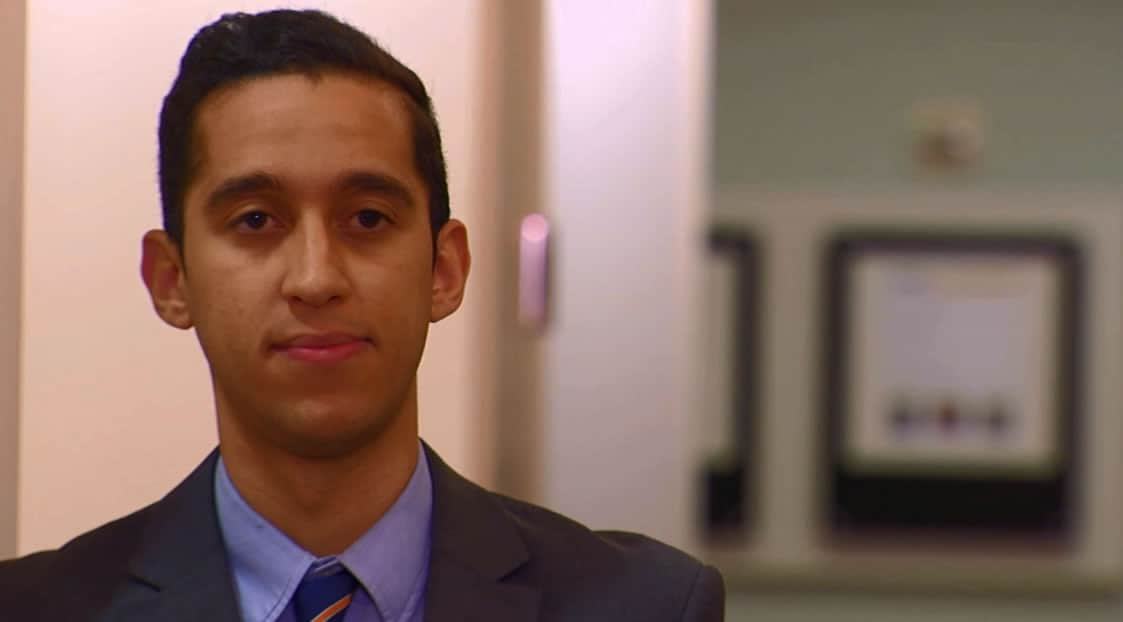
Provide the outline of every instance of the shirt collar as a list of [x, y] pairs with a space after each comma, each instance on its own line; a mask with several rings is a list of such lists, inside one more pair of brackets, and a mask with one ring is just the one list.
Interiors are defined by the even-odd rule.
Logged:
[[397, 620], [411, 602], [411, 596], [417, 596], [424, 592], [421, 588], [426, 580], [429, 559], [432, 507], [432, 484], [427, 458], [419, 442], [419, 453], [416, 467], [405, 489], [385, 514], [365, 533], [339, 556], [340, 562], [352, 572], [371, 597], [385, 620]]
[[383, 619], [394, 620], [416, 599], [426, 578], [430, 546], [430, 527], [432, 511], [432, 485], [427, 458], [419, 441], [417, 465], [406, 487], [384, 515], [338, 557], [317, 558], [303, 549], [260, 515], [243, 499], [234, 486], [220, 457], [216, 468], [215, 483], [216, 510], [232, 568], [244, 620], [275, 620], [286, 607], [302, 578], [312, 569], [327, 568], [336, 560], [350, 570], [373, 601]]

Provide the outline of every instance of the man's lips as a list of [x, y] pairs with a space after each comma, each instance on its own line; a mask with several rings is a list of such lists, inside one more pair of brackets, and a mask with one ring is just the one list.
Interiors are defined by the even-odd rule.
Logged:
[[371, 343], [365, 338], [343, 333], [327, 333], [300, 335], [285, 339], [274, 345], [272, 349], [277, 352], [296, 360], [307, 362], [335, 362], [344, 360], [356, 354]]

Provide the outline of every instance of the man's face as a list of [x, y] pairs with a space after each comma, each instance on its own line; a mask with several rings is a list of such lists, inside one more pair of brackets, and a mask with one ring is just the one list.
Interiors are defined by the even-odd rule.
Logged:
[[160, 307], [160, 268], [149, 269], [149, 241], [146, 237], [145, 277], [161, 315], [174, 326], [194, 326], [212, 372], [220, 426], [236, 430], [240, 437], [309, 457], [338, 455], [369, 441], [404, 411], [414, 408], [415, 376], [430, 322], [444, 317], [458, 306], [468, 264], [463, 226], [453, 221], [442, 230], [435, 263], [426, 190], [413, 164], [411, 125], [403, 95], [385, 83], [330, 72], [316, 81], [298, 73], [254, 79], [211, 94], [199, 108], [195, 130], [200, 165], [184, 198], [185, 239], [181, 263], [176, 260], [174, 305]]

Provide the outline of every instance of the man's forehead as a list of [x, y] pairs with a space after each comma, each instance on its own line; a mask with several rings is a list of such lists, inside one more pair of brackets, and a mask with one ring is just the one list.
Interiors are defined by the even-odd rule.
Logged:
[[[410, 102], [407, 95], [389, 82], [355, 73], [335, 71], [293, 72], [267, 74], [242, 79], [217, 88], [201, 100], [195, 110], [193, 128], [197, 133], [204, 124], [212, 124], [235, 115], [257, 114], [300, 103], [334, 104], [337, 113], [350, 109], [363, 115], [373, 112], [408, 123]], [[345, 93], [350, 97], [343, 98], [328, 96], [330, 92]]]
[[[286, 73], [258, 77], [221, 89], [201, 102], [192, 129], [192, 158], [196, 181], [209, 167], [252, 169], [268, 167], [271, 162], [291, 165], [302, 160], [311, 165], [318, 164], [313, 156], [328, 154], [352, 158], [358, 165], [365, 159], [381, 164], [378, 169], [409, 164], [406, 175], [414, 174], [412, 128], [404, 94], [384, 81], [337, 73], [313, 75]], [[311, 146], [323, 152], [315, 154], [305, 151]]]

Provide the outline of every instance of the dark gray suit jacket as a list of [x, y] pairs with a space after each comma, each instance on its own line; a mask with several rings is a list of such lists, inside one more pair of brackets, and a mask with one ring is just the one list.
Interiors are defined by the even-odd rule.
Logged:
[[[456, 474], [428, 447], [434, 498], [430, 571], [425, 598], [425, 619], [429, 622], [457, 621], [490, 622], [604, 622], [715, 621], [723, 619], [724, 590], [720, 574], [683, 553], [642, 536], [618, 532], [595, 532], [552, 512], [484, 490]], [[109, 621], [180, 622], [238, 622], [239, 610], [215, 509], [213, 479], [217, 456], [215, 451], [183, 482], [158, 503], [81, 536], [58, 549], [0, 563], [0, 615], [4, 620], [66, 622]]]

